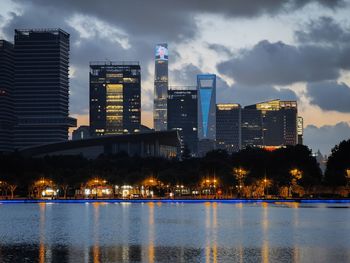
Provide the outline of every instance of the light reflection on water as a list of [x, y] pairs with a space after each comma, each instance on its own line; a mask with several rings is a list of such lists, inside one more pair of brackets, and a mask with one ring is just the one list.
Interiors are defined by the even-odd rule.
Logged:
[[151, 202], [138, 204], [126, 203], [113, 204], [107, 203], [77, 204], [9, 204], [0, 206], [0, 262], [152, 262], [314, 262], [350, 262], [350, 210], [345, 204], [328, 207], [324, 205], [302, 205], [298, 203], [256, 204], [234, 204], [210, 203], [192, 204]]

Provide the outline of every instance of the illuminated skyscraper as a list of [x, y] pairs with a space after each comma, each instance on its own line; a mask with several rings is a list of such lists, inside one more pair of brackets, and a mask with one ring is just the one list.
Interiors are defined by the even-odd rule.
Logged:
[[14, 92], [15, 110], [17, 121], [15, 128], [15, 147], [19, 149], [38, 145], [64, 141], [68, 140], [68, 127], [76, 127], [76, 119], [69, 117], [69, 41], [70, 35], [66, 32], [60, 29], [39, 29], [19, 30], [15, 29], [15, 43], [14, 47], [15, 55], [15, 88]]
[[197, 75], [197, 79], [198, 117], [198, 140], [199, 138], [198, 149], [199, 155], [203, 155], [207, 152], [215, 148], [216, 132], [216, 74], [201, 74]]
[[139, 62], [90, 62], [90, 127], [92, 136], [98, 136], [118, 134], [139, 132], [141, 120], [141, 72]]
[[167, 108], [168, 86], [168, 47], [166, 43], [157, 44], [155, 50], [155, 69], [154, 92], [154, 108], [153, 112], [154, 118], [154, 127], [155, 131], [160, 131], [167, 130]]

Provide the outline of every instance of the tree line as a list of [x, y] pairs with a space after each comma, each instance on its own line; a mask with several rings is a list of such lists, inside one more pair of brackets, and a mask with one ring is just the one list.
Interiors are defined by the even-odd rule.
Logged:
[[[0, 155], [0, 181], [5, 182], [15, 188], [16, 195], [24, 197], [28, 195], [28, 190], [35, 180], [42, 178], [49, 178], [59, 185], [68, 188], [71, 192], [78, 188], [85, 182], [92, 178], [97, 177], [105, 179], [111, 184], [138, 184], [147, 178], [152, 177], [166, 184], [174, 185], [179, 184], [189, 187], [196, 187], [206, 178], [216, 178], [220, 187], [224, 189], [233, 189], [242, 183], [246, 186], [252, 186], [264, 181], [269, 183], [269, 193], [277, 196], [282, 186], [289, 187], [296, 184], [306, 190], [319, 185], [332, 187], [349, 185], [350, 176], [350, 139], [334, 147], [328, 161], [324, 176], [310, 149], [304, 145], [289, 146], [272, 151], [256, 148], [248, 148], [229, 155], [225, 150], [217, 150], [209, 152], [202, 158], [194, 158], [185, 153], [181, 159], [168, 159], [152, 157], [144, 158], [137, 156], [129, 156], [125, 153], [120, 153], [116, 155], [102, 155], [96, 159], [92, 160], [87, 159], [82, 156], [47, 156], [40, 158], [25, 157], [17, 153]], [[233, 172], [239, 168], [247, 172], [244, 178], [240, 178]], [[293, 169], [300, 171], [300, 175], [296, 181]], [[0, 185], [0, 191], [5, 191]]]

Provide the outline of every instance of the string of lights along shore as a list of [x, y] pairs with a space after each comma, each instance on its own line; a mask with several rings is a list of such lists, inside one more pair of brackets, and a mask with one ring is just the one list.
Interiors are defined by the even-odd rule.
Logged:
[[303, 143], [303, 119], [298, 114], [297, 101], [284, 101], [277, 99], [260, 102], [252, 105], [242, 106], [238, 102], [224, 103], [217, 103], [217, 87], [216, 75], [210, 73], [197, 75], [197, 79], [185, 86], [169, 86], [168, 65], [170, 56], [167, 43], [155, 44], [154, 100], [153, 111], [154, 129], [141, 125], [141, 64], [137, 61], [112, 61], [114, 60], [90, 61], [89, 86], [89, 108], [90, 126], [79, 126], [72, 134], [72, 140], [69, 140], [68, 127], [76, 127], [76, 119], [69, 117], [69, 86], [69, 46], [70, 34], [60, 29], [15, 29], [13, 43], [0, 39], [0, 152], [9, 152], [18, 151], [34, 156], [65, 154], [81, 154], [90, 158], [95, 158], [102, 154], [113, 154], [126, 151], [129, 155], [149, 156], [176, 157], [180, 158], [185, 155], [199, 157], [214, 149], [222, 149], [232, 153], [248, 147], [258, 147], [272, 150], [277, 148]]

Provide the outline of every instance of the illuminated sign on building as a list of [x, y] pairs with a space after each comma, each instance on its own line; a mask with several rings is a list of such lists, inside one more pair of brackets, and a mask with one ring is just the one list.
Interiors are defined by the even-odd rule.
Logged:
[[156, 60], [168, 60], [168, 49], [167, 44], [158, 44], [157, 46], [156, 44], [155, 56]]

